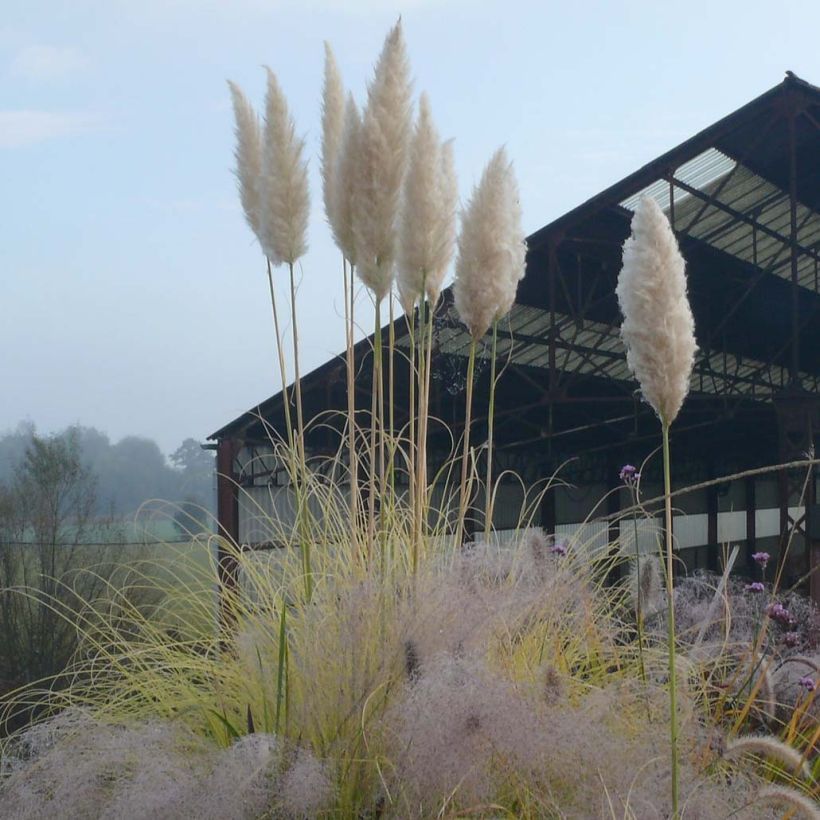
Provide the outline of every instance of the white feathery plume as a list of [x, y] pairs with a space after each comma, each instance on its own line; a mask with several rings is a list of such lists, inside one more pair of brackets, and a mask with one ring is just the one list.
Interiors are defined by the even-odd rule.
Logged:
[[261, 174], [261, 241], [263, 249], [273, 264], [292, 263], [307, 251], [306, 235], [309, 212], [309, 197], [306, 161], [303, 159], [304, 141], [296, 137], [294, 123], [289, 113], [287, 103], [275, 75], [270, 69], [266, 69], [268, 78]]
[[518, 284], [525, 271], [526, 242], [521, 225], [521, 213], [517, 185], [511, 164], [504, 149], [500, 147], [491, 158], [462, 215], [462, 224], [458, 244], [454, 290], [455, 304], [462, 321], [466, 324], [474, 340], [481, 338], [487, 331], [493, 321], [506, 315], [514, 302]]
[[411, 140], [407, 173], [405, 181], [401, 208], [397, 271], [400, 296], [406, 311], [425, 291], [433, 305], [437, 301], [446, 271], [453, 254], [455, 238], [455, 220], [457, 192], [451, 141], [443, 147], [434, 126], [427, 96], [423, 93], [420, 99], [418, 120]]
[[335, 181], [332, 187], [332, 211], [331, 228], [337, 245], [346, 259], [352, 264], [356, 264], [356, 248], [353, 221], [354, 197], [359, 160], [359, 140], [361, 128], [361, 121], [357, 106], [352, 95], [348, 95], [345, 109], [343, 130], [336, 162]]
[[338, 198], [335, 191], [338, 178], [338, 163], [345, 124], [345, 103], [344, 90], [337, 63], [330, 45], [325, 42], [325, 65], [322, 104], [322, 132], [321, 165], [325, 211], [329, 222], [335, 233], [334, 225], [337, 221], [336, 208]]
[[258, 117], [249, 101], [237, 84], [228, 81], [234, 109], [236, 145], [234, 154], [236, 162], [235, 173], [237, 180], [241, 204], [248, 224], [260, 242], [260, 201], [259, 182], [261, 171], [262, 143], [262, 135]]
[[616, 291], [624, 321], [620, 332], [627, 350], [627, 364], [639, 382], [643, 396], [665, 424], [670, 425], [677, 416], [689, 389], [690, 379], [697, 348], [694, 333], [694, 321], [688, 299], [685, 264], [672, 229], [663, 211], [654, 199], [644, 196], [635, 210], [631, 225], [632, 233], [623, 246], [623, 263]]
[[389, 293], [392, 284], [395, 259], [395, 234], [402, 183], [405, 171], [411, 120], [411, 87], [408, 62], [400, 20], [388, 34], [376, 66], [374, 78], [368, 88], [368, 100], [361, 127], [358, 153], [359, 159], [355, 188], [354, 227], [358, 273], [366, 286], [372, 290], [378, 302]]

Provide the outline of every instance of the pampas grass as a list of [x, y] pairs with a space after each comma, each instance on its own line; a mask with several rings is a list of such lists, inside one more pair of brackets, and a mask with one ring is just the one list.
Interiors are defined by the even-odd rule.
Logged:
[[409, 164], [404, 189], [400, 221], [398, 259], [398, 286], [404, 311], [410, 313], [417, 299], [426, 295], [432, 305], [436, 304], [454, 250], [457, 189], [451, 144], [442, 145], [433, 123], [428, 97], [423, 93], [420, 99], [418, 119], [410, 146]]
[[662, 428], [665, 505], [667, 613], [669, 661], [672, 768], [672, 809], [675, 820], [679, 817], [677, 725], [676, 717], [675, 630], [670, 456], [669, 447], [669, 428], [677, 416], [688, 391], [695, 353], [694, 322], [688, 300], [684, 263], [671, 227], [657, 202], [645, 196], [636, 207], [631, 226], [631, 235], [624, 244], [622, 269], [619, 274], [616, 292], [623, 317], [621, 333], [626, 349], [628, 366], [638, 379], [643, 395], [658, 415]]
[[654, 199], [645, 196], [640, 202], [634, 213], [631, 226], [632, 234], [623, 247], [623, 264], [616, 291], [624, 319], [621, 333], [627, 352], [627, 364], [638, 380], [642, 394], [665, 424], [673, 424], [688, 392], [696, 347], [693, 316], [688, 302], [684, 260], [681, 256], [675, 236], [664, 213]]
[[246, 221], [261, 244], [261, 208], [259, 187], [262, 163], [262, 134], [258, 118], [252, 106], [240, 88], [235, 83], [228, 81], [235, 115], [235, 129], [236, 143], [235, 154], [236, 166], [235, 170], [241, 203]]
[[491, 158], [462, 215], [456, 264], [456, 277], [453, 290], [456, 310], [470, 332], [471, 340], [468, 362], [466, 406], [462, 461], [461, 503], [456, 531], [460, 540], [469, 501], [469, 448], [476, 345], [492, 324], [507, 314], [513, 305], [518, 284], [525, 271], [526, 245], [522, 229], [518, 190], [511, 162], [507, 158], [505, 150], [500, 147]]
[[309, 214], [309, 198], [306, 161], [303, 157], [304, 141], [296, 137], [294, 123], [289, 113], [287, 102], [274, 72], [267, 68], [267, 92], [265, 106], [265, 121], [260, 183], [260, 227], [263, 250], [274, 265], [285, 263], [291, 265], [307, 251], [306, 233]]
[[322, 129], [321, 166], [323, 197], [326, 216], [335, 235], [341, 232], [337, 210], [341, 199], [337, 192], [339, 177], [339, 162], [345, 126], [345, 98], [343, 85], [336, 60], [330, 45], [325, 42], [325, 68], [322, 101]]
[[358, 165], [355, 178], [353, 224], [355, 239], [358, 274], [378, 303], [388, 295], [393, 281], [396, 248], [395, 229], [397, 223], [402, 182], [405, 174], [411, 125], [411, 87], [407, 55], [400, 21], [387, 36], [368, 91], [368, 102], [363, 115], [358, 144]]
[[467, 327], [474, 342], [484, 336], [494, 319], [500, 319], [509, 311], [514, 302], [518, 283], [524, 275], [526, 246], [522, 228], [518, 189], [511, 163], [503, 147], [493, 155], [462, 214], [454, 288], [455, 305], [461, 319]]
[[331, 188], [333, 217], [330, 222], [334, 238], [343, 255], [351, 265], [356, 265], [355, 235], [353, 227], [353, 218], [355, 198], [356, 175], [358, 165], [361, 122], [358, 108], [352, 95], [348, 95], [345, 107], [343, 130], [336, 162], [335, 181]]

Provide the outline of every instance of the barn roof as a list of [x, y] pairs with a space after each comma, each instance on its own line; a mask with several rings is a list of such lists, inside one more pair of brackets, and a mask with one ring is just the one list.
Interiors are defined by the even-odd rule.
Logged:
[[[820, 90], [789, 72], [783, 82], [529, 236], [527, 271], [499, 345], [499, 355], [511, 365], [510, 384], [540, 394], [537, 404], [615, 402], [634, 398], [635, 383], [628, 372], [618, 330], [620, 319], [614, 290], [633, 209], [643, 195], [655, 198], [670, 218], [687, 262], [690, 292], [700, 349], [693, 376], [692, 397], [765, 403], [789, 384], [817, 394], [820, 382]], [[281, 414], [282, 396], [278, 394], [214, 432], [211, 439], [259, 434], [261, 420]], [[461, 360], [470, 342], [446, 300], [436, 328], [437, 353]], [[315, 409], [324, 409], [333, 384], [343, 383], [343, 365], [336, 358], [303, 378], [303, 392], [315, 395]], [[403, 321], [396, 324], [399, 346], [408, 344]], [[371, 340], [365, 339], [357, 346], [357, 356], [369, 355]], [[578, 419], [575, 410], [565, 420]]]

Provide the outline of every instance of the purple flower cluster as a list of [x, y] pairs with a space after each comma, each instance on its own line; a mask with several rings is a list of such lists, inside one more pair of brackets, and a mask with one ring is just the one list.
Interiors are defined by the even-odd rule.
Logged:
[[800, 636], [798, 632], [790, 631], [785, 633], [783, 637], [784, 644], [789, 648], [793, 648], [799, 645], [800, 641]]
[[568, 550], [568, 546], [566, 541], [562, 539], [562, 540], [555, 542], [549, 549], [549, 553], [560, 556], [565, 556]]
[[757, 552], [752, 555], [752, 559], [764, 570], [771, 558], [770, 554], [766, 552]]
[[799, 685], [804, 688], [805, 688], [807, 692], [813, 692], [816, 688], [816, 684], [813, 678], [809, 675], [804, 675], [799, 680]]
[[625, 464], [621, 469], [619, 473], [620, 480], [628, 484], [638, 482], [640, 478], [640, 473], [634, 465], [629, 464]]
[[788, 609], [778, 602], [773, 602], [766, 607], [766, 614], [773, 620], [787, 627], [795, 627], [797, 622], [791, 614]]
[[746, 590], [752, 592], [764, 592], [765, 588], [764, 584], [760, 582], [752, 582], [745, 587]]

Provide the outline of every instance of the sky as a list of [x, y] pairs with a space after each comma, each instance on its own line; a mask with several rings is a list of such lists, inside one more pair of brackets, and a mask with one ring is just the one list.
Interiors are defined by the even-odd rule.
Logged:
[[[386, 32], [401, 14], [417, 92], [427, 91], [441, 136], [454, 139], [461, 198], [464, 203], [494, 149], [503, 144], [516, 164], [526, 231], [532, 232], [781, 81], [787, 69], [820, 85], [820, 4], [816, 0], [712, 2], [537, 2], [460, 0], [178, 0], [3, 0], [0, 35], [0, 433], [27, 419], [45, 433], [76, 423], [98, 427], [116, 440], [130, 434], [152, 437], [167, 454], [189, 436], [200, 440], [280, 389], [263, 257], [241, 214], [233, 172], [233, 124], [226, 79], [236, 80], [261, 109], [267, 64], [277, 73], [311, 157], [312, 215], [297, 299], [303, 373], [344, 349], [341, 260], [325, 223], [318, 174], [323, 42], [332, 44], [346, 84], [360, 102]], [[359, 314], [368, 325], [366, 298], [361, 294]], [[286, 272], [276, 273], [284, 305]]]

